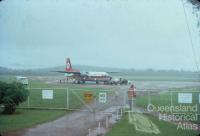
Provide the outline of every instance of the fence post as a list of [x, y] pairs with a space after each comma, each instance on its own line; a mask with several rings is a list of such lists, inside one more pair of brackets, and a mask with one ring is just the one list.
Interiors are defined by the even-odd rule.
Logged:
[[123, 114], [122, 107], [120, 108], [121, 112], [121, 118]]
[[113, 112], [111, 115], [111, 121], [113, 124], [114, 121]]
[[91, 129], [90, 128], [88, 129], [89, 133], [88, 136], [91, 136]]
[[[173, 106], [173, 94], [172, 93], [173, 93], [172, 90], [170, 89], [170, 101], [171, 101], [171, 107]], [[171, 114], [172, 114], [172, 110], [171, 110]], [[171, 108], [170, 108], [171, 109]]]
[[151, 102], [150, 91], [148, 89], [148, 105], [152, 103]]
[[30, 97], [29, 95], [27, 101], [28, 102], [27, 105], [29, 109], [30, 107]]
[[119, 119], [119, 109], [117, 109], [117, 114], [116, 112], [117, 116], [118, 117], [116, 117], [118, 121]]
[[106, 128], [108, 128], [108, 116], [106, 116]]
[[126, 91], [124, 91], [124, 113], [126, 109]]
[[29, 94], [27, 100], [27, 105], [29, 109], [30, 107], [30, 94], [31, 88], [30, 90], [30, 85], [28, 85]]
[[99, 121], [98, 130], [98, 134], [101, 134], [101, 123]]
[[67, 109], [69, 109], [69, 91], [67, 86]]

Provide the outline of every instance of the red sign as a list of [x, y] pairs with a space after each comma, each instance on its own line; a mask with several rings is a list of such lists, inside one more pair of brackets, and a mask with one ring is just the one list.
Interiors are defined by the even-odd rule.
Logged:
[[129, 89], [128, 94], [128, 98], [131, 99], [134, 97], [136, 97], [136, 93], [135, 93], [134, 89]]

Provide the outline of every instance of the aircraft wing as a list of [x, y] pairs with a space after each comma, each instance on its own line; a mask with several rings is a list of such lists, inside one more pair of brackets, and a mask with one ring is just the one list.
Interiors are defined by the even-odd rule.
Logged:
[[112, 73], [110, 74], [115, 73], [123, 73], [121, 72], [116, 72], [112, 71], [114, 72], [110, 71], [105, 73]]
[[81, 72], [73, 71], [50, 71], [53, 72], [64, 73], [75, 74], [79, 74]]

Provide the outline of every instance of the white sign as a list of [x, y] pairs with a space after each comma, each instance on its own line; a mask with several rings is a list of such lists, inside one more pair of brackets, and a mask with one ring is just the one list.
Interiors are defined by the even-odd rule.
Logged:
[[192, 93], [178, 93], [178, 103], [192, 103]]
[[53, 90], [42, 90], [42, 99], [53, 99]]
[[99, 95], [99, 103], [106, 103], [107, 99], [107, 93], [105, 92], [100, 92]]
[[16, 79], [17, 77], [17, 82], [21, 83], [25, 85], [28, 85], [28, 78], [27, 77], [17, 76]]

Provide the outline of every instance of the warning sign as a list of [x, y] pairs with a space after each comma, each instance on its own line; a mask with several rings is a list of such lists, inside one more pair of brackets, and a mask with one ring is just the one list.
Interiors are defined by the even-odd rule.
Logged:
[[42, 99], [53, 99], [53, 90], [42, 90]]
[[91, 92], [84, 92], [84, 99], [85, 103], [89, 103], [93, 101], [93, 93]]
[[106, 103], [107, 101], [107, 93], [105, 92], [100, 92], [99, 95], [99, 103]]
[[192, 93], [178, 93], [178, 103], [192, 103]]

